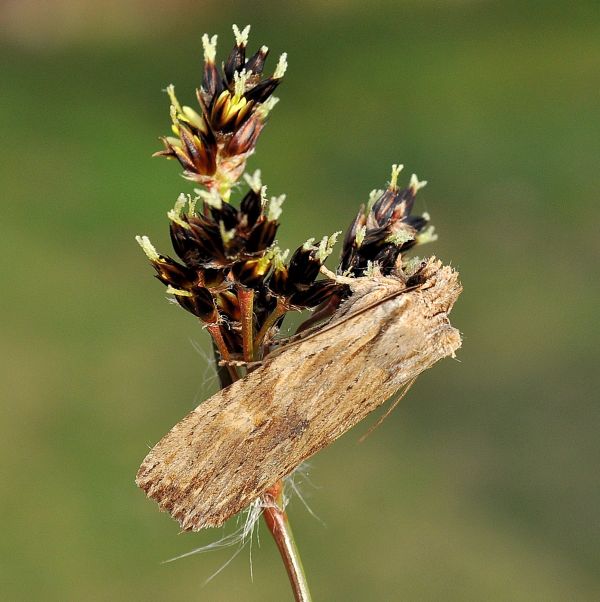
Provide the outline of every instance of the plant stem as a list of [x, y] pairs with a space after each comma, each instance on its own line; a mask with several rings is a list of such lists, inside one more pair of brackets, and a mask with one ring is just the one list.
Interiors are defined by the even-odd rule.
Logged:
[[311, 602], [311, 597], [301, 559], [292, 531], [287, 514], [283, 506], [283, 482], [279, 481], [262, 496], [266, 506], [263, 512], [264, 520], [275, 541], [287, 572], [296, 602]]
[[[212, 337], [214, 346], [218, 351], [220, 358], [225, 361], [229, 361], [231, 357], [219, 325], [216, 323], [207, 325], [206, 328]], [[234, 366], [228, 364], [226, 368], [230, 377], [230, 382], [224, 382], [220, 372], [221, 388], [224, 388], [239, 378], [239, 374]], [[217, 367], [219, 363], [219, 358], [216, 352], [214, 353]]]
[[253, 361], [254, 357], [254, 311], [253, 307], [254, 303], [254, 293], [253, 289], [248, 289], [240, 285], [237, 294], [240, 306], [243, 349], [243, 353], [244, 361], [249, 362]]
[[[290, 581], [291, 586], [296, 602], [308, 602], [312, 601], [301, 559], [283, 503], [283, 481], [281, 480], [263, 494], [264, 505], [263, 516], [266, 524], [277, 546]], [[213, 349], [218, 366], [219, 355], [229, 358], [229, 353], [218, 327], [208, 331], [213, 335]], [[219, 372], [221, 387], [224, 388], [239, 378], [238, 374]], [[277, 318], [285, 313], [282, 307], [273, 312], [270, 322], [274, 324]], [[251, 360], [259, 355], [255, 351], [252, 355]]]

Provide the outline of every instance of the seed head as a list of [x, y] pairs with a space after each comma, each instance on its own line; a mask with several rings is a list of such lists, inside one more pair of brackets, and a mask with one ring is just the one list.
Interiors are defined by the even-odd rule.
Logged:
[[[136, 238], [161, 281], [179, 305], [208, 325], [222, 352], [226, 346], [228, 358], [248, 357], [248, 327], [253, 335], [267, 337], [259, 344], [268, 345], [277, 332], [286, 310], [318, 308], [326, 313], [332, 311], [349, 292], [348, 281], [357, 276], [394, 273], [415, 277], [401, 270], [408, 265], [402, 254], [413, 246], [436, 239], [427, 213], [419, 217], [410, 215], [416, 194], [426, 184], [413, 174], [407, 187], [401, 190], [398, 181], [403, 165], [393, 164], [387, 189], [373, 190], [345, 234], [337, 276], [324, 265], [332, 253], [340, 231], [316, 241], [311, 237], [292, 253], [280, 249], [276, 242], [285, 194], [267, 197], [260, 170], [244, 173], [247, 158], [252, 154], [269, 115], [278, 100], [273, 94], [287, 71], [287, 53], [281, 54], [272, 75], [265, 77], [263, 72], [269, 49], [262, 45], [250, 58], [246, 57], [250, 28], [233, 25], [234, 46], [219, 70], [216, 65], [217, 36], [203, 35], [204, 63], [202, 82], [197, 92], [198, 106], [194, 108], [180, 102], [172, 84], [167, 87], [172, 135], [163, 137], [164, 150], [156, 154], [177, 160], [183, 168], [184, 177], [199, 184], [195, 197], [181, 194], [168, 214], [171, 240], [177, 260], [159, 253], [145, 236]], [[239, 179], [247, 185], [236, 204]]]
[[242, 175], [248, 156], [253, 153], [259, 136], [270, 113], [277, 101], [272, 95], [279, 84], [287, 68], [287, 54], [282, 54], [272, 76], [263, 78], [262, 73], [269, 49], [263, 45], [251, 58], [245, 59], [250, 29], [249, 25], [242, 29], [233, 25], [235, 44], [220, 73], [216, 66], [217, 35], [210, 37], [205, 33], [202, 39], [204, 54], [204, 69], [202, 82], [197, 94], [200, 110], [181, 105], [171, 84], [166, 88], [169, 96], [173, 136], [166, 136], [161, 139], [165, 148], [154, 155], [177, 159], [183, 169], [183, 177], [211, 188], [216, 187], [223, 191], [223, 195], [228, 201], [229, 190]]
[[362, 206], [346, 233], [338, 273], [358, 276], [366, 274], [370, 265], [377, 267], [384, 275], [401, 270], [403, 253], [417, 244], [421, 244], [436, 239], [432, 229], [427, 229], [430, 217], [426, 212], [421, 216], [412, 216], [411, 212], [417, 192], [426, 185], [426, 181], [419, 181], [413, 173], [407, 188], [401, 190], [398, 185], [398, 177], [404, 166], [397, 164], [393, 164], [390, 181], [386, 190], [371, 190], [366, 207]]

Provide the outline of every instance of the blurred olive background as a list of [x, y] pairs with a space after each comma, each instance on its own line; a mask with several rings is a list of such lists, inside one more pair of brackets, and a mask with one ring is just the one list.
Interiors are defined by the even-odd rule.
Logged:
[[289, 600], [286, 575], [266, 531], [252, 548], [253, 581], [247, 547], [206, 587], [203, 583], [236, 549], [193, 556], [167, 565], [160, 562], [218, 539], [223, 531], [179, 535], [177, 525], [133, 486], [134, 475], [149, 446], [216, 388], [206, 336], [190, 315], [169, 304], [133, 237], [147, 233], [160, 250], [169, 251], [166, 213], [180, 191], [192, 191], [174, 162], [149, 158], [169, 126], [167, 97], [160, 90], [173, 81], [182, 100], [191, 104], [200, 77], [202, 32], [219, 33], [220, 58], [231, 49], [231, 23], [252, 24], [250, 50], [266, 43], [273, 50], [269, 66], [286, 49], [290, 65], [277, 106], [248, 167], [260, 167], [271, 194], [287, 193], [279, 242], [290, 247], [346, 227], [371, 189], [385, 185], [392, 162], [405, 163], [404, 182], [413, 171], [430, 183], [418, 196], [417, 211], [429, 210], [441, 239], [420, 253], [434, 253], [459, 268], [465, 290], [452, 315], [465, 340], [457, 361], [447, 360], [423, 375], [392, 416], [361, 445], [366, 422], [314, 458], [301, 492], [326, 528], [294, 498], [289, 509], [316, 600], [573, 601], [600, 600], [598, 300], [599, 294], [600, 9], [597, 2], [472, 1], [272, 2], [5, 0], [0, 3], [2, 77], [0, 174], [4, 199], [0, 253], [3, 270], [1, 359], [2, 385], [2, 509], [0, 597], [4, 600]]

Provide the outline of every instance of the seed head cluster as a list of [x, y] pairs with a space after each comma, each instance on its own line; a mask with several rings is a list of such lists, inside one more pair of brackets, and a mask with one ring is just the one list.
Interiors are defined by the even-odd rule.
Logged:
[[249, 58], [245, 58], [250, 26], [240, 30], [234, 25], [235, 44], [220, 72], [215, 65], [217, 36], [204, 35], [202, 40], [204, 49], [204, 67], [202, 83], [196, 94], [201, 112], [180, 104], [171, 85], [167, 89], [171, 103], [172, 136], [162, 138], [165, 149], [155, 154], [177, 159], [183, 168], [185, 178], [202, 184], [211, 189], [217, 187], [227, 196], [231, 187], [243, 173], [247, 157], [252, 153], [268, 115], [279, 99], [272, 96], [282, 79], [287, 67], [287, 54], [282, 54], [272, 76], [263, 78], [262, 73], [269, 50], [265, 45]]
[[417, 192], [426, 185], [427, 181], [419, 181], [413, 173], [408, 187], [401, 189], [397, 184], [398, 176], [402, 169], [403, 165], [393, 165], [391, 180], [386, 190], [372, 190], [367, 206], [361, 205], [356, 217], [348, 229], [344, 240], [340, 268], [342, 272], [355, 276], [362, 276], [372, 266], [377, 266], [384, 275], [402, 271], [402, 254], [416, 245], [432, 241], [436, 239], [433, 227], [429, 225], [429, 215], [412, 216], [411, 213]]
[[[201, 186], [191, 195], [181, 195], [168, 213], [172, 246], [177, 259], [158, 253], [146, 235], [136, 237], [156, 272], [157, 277], [181, 306], [200, 320], [211, 334], [221, 359], [226, 363], [232, 380], [239, 377], [237, 363], [258, 360], [270, 349], [287, 311], [315, 309], [314, 317], [322, 318], [331, 313], [349, 292], [348, 278], [363, 276], [378, 270], [385, 274], [410, 275], [418, 270], [412, 260], [410, 269], [403, 253], [415, 245], [435, 239], [428, 215], [410, 216], [416, 194], [425, 184], [412, 175], [408, 187], [400, 189], [397, 182], [402, 166], [393, 165], [391, 179], [386, 189], [373, 191], [367, 204], [362, 206], [344, 236], [340, 262], [334, 275], [323, 266], [332, 251], [340, 232], [319, 240], [309, 239], [292, 253], [280, 249], [276, 239], [285, 195], [268, 197], [259, 170], [251, 174], [244, 173], [247, 158], [253, 153], [259, 136], [277, 100], [273, 95], [287, 68], [286, 53], [281, 55], [272, 75], [264, 78], [262, 74], [269, 51], [264, 45], [247, 59], [246, 52], [250, 25], [241, 30], [234, 24], [235, 45], [220, 70], [216, 65], [217, 36], [203, 35], [204, 68], [201, 86], [197, 91], [198, 110], [179, 104], [173, 86], [168, 87], [172, 135], [162, 138], [165, 149], [155, 154], [177, 160], [183, 169], [183, 176]], [[236, 207], [232, 201], [232, 193], [245, 189]]]

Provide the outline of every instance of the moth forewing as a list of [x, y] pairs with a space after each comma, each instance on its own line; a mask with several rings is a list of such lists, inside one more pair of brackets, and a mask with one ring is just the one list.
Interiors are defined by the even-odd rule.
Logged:
[[135, 482], [187, 531], [220, 525], [247, 506], [276, 482], [290, 473], [304, 460], [332, 442], [419, 374], [440, 359], [454, 353], [461, 343], [459, 332], [450, 325], [447, 316], [461, 290], [456, 272], [432, 258], [423, 271], [423, 284], [415, 290], [407, 290], [402, 279], [391, 277], [357, 278], [351, 295], [342, 305], [327, 326], [267, 357], [262, 366], [201, 404], [174, 427], [149, 453], [140, 468]]

